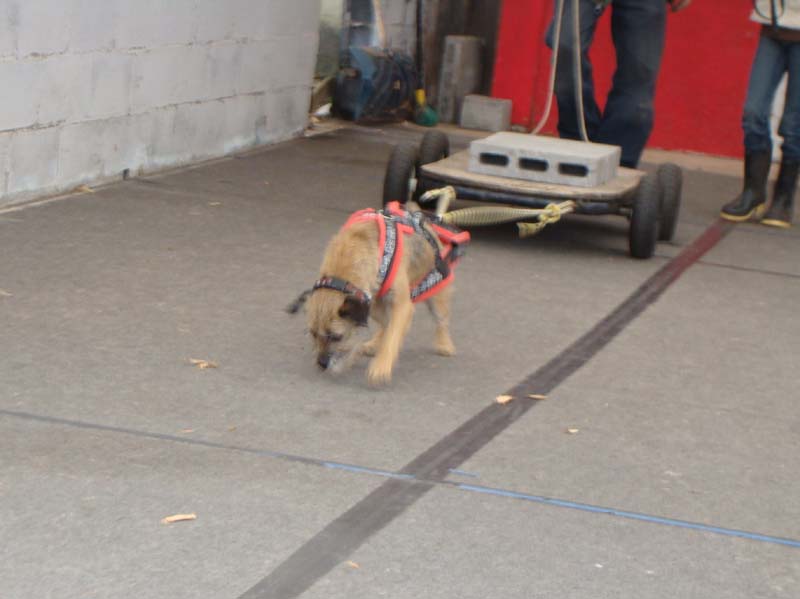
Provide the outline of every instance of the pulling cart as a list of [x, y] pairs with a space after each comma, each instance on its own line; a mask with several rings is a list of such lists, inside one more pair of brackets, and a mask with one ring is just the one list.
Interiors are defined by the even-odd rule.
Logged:
[[[487, 216], [480, 223], [468, 220], [460, 223], [455, 212], [451, 224], [463, 226], [530, 220], [531, 214], [558, 211], [589, 215], [620, 215], [629, 219], [629, 248], [631, 257], [645, 259], [653, 255], [657, 241], [670, 241], [674, 238], [681, 201], [682, 173], [678, 166], [670, 163], [662, 164], [655, 173], [647, 173], [641, 170], [619, 167], [616, 178], [595, 187], [586, 187], [536, 182], [520, 179], [474, 173], [468, 170], [469, 151], [462, 151], [451, 155], [447, 136], [439, 131], [428, 131], [419, 145], [406, 143], [395, 146], [388, 162], [383, 186], [383, 204], [393, 200], [405, 201], [409, 199], [422, 203], [432, 195], [425, 192], [446, 186], [453, 187], [457, 198], [481, 203]], [[492, 221], [491, 213], [503, 215]]]

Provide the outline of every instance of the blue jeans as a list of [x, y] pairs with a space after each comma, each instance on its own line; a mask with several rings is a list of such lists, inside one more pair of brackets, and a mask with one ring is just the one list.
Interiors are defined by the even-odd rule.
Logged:
[[[655, 87], [664, 46], [667, 8], [666, 0], [612, 0], [611, 26], [617, 64], [605, 109], [601, 112], [595, 98], [591, 63], [588, 57], [598, 19], [603, 12], [593, 0], [580, 0], [580, 38], [583, 81], [583, 100], [587, 133], [591, 141], [616, 145], [622, 147], [621, 162], [623, 166], [636, 167], [653, 127]], [[573, 63], [572, 0], [563, 0], [565, 4], [558, 53], [555, 91], [559, 112], [558, 131], [562, 138], [580, 139], [574, 92]], [[548, 28], [546, 40], [549, 47], [554, 48], [555, 17]]]
[[776, 90], [784, 74], [789, 73], [784, 108], [778, 131], [783, 138], [782, 150], [784, 159], [791, 161], [800, 161], [800, 42], [781, 42], [762, 35], [753, 61], [742, 119], [745, 152], [772, 152], [772, 143], [769, 119]]

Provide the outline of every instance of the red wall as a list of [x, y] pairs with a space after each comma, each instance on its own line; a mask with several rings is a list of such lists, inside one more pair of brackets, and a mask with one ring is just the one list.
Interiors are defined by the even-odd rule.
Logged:
[[[648, 147], [699, 152], [716, 155], [740, 156], [742, 151], [741, 114], [750, 67], [758, 36], [758, 26], [748, 20], [752, 5], [750, 0], [695, 0], [688, 8], [677, 14], [669, 14], [666, 46], [656, 94], [656, 122]], [[512, 122], [530, 128], [538, 121], [545, 105], [550, 65], [550, 52], [544, 44], [544, 34], [552, 13], [553, 0], [504, 0], [499, 33], [492, 91], [493, 97], [510, 98], [513, 102]], [[606, 11], [598, 26], [592, 53], [598, 102], [602, 105], [609, 88], [614, 67], [614, 52], [610, 37], [610, 11]], [[545, 131], [554, 134], [557, 110], [555, 106]]]

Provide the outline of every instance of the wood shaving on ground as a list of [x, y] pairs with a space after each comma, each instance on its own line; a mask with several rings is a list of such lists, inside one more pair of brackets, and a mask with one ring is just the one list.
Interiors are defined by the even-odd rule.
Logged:
[[208, 205], [214, 207], [223, 205], [222, 204], [222, 202], [221, 202], [215, 201], [217, 202], [209, 202]]
[[3, 289], [0, 289], [0, 297], [12, 297], [12, 294], [9, 292]]
[[535, 394], [530, 394], [529, 393], [528, 398], [535, 400], [545, 400], [547, 399], [547, 395]]
[[82, 186], [77, 187], [75, 191], [77, 192], [86, 193], [94, 193], [96, 192], [92, 188], [87, 185], [80, 185]]
[[565, 432], [569, 434], [577, 434], [579, 431], [579, 429], [577, 428], [567, 428]]
[[201, 369], [216, 368], [219, 366], [215, 363], [207, 360], [199, 359], [190, 359], [190, 363], [196, 366]]
[[346, 564], [348, 566], [355, 569], [360, 569], [360, 565], [357, 563], [353, 561], [347, 561]]
[[512, 401], [513, 401], [514, 397], [510, 395], [500, 395], [496, 397], [496, 402], [502, 405], [504, 405]]
[[182, 521], [188, 521], [197, 519], [197, 515], [194, 513], [190, 513], [188, 514], [177, 514], [166, 517], [161, 520], [161, 524], [169, 524]]

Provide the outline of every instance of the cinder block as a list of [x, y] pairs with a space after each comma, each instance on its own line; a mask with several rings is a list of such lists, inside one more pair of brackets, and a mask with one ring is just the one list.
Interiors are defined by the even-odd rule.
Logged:
[[18, 56], [23, 57], [37, 55], [46, 55], [62, 53], [68, 48], [70, 40], [70, 30], [64, 25], [71, 21], [71, 16], [76, 7], [74, 2], [67, 2], [63, 0], [42, 0], [34, 1], [18, 0], [14, 3], [18, 10], [12, 13], [18, 20], [17, 30], [18, 40]]
[[59, 159], [59, 183], [63, 185], [87, 182], [100, 178], [121, 176], [125, 168], [135, 172], [146, 160], [150, 135], [150, 124], [152, 120], [149, 115], [128, 115], [121, 117], [77, 123], [65, 126], [61, 133]]
[[195, 0], [118, 0], [114, 3], [117, 7], [115, 22], [115, 46], [120, 49], [139, 48], [156, 48], [169, 45], [180, 45], [194, 42], [198, 24], [199, 6], [209, 4], [214, 0], [200, 0], [200, 4]]
[[82, 53], [101, 50], [108, 50], [115, 47], [115, 40], [118, 6], [122, 4], [124, 0], [71, 0], [75, 7], [70, 16], [70, 22], [68, 26], [70, 32], [69, 53]]
[[440, 81], [437, 110], [441, 121], [451, 123], [459, 122], [462, 102], [465, 96], [477, 92], [482, 78], [482, 40], [474, 36], [446, 36]]
[[[263, 37], [268, 38], [274, 36], [294, 36], [300, 34], [317, 34], [319, 29], [320, 13], [320, 0], [269, 0], [269, 10]], [[315, 46], [311, 52], [316, 53]]]
[[280, 55], [277, 50], [281, 47], [282, 40], [274, 39], [267, 40], [254, 40], [242, 45], [241, 54], [241, 62], [237, 76], [236, 89], [239, 94], [246, 94], [266, 90], [275, 86], [278, 79], [276, 74], [280, 67], [276, 63], [275, 57]]
[[18, 2], [14, 1], [9, 1], [2, 4], [2, 8], [0, 8], [0, 57], [5, 57], [16, 56], [18, 43], [18, 34], [20, 15]]
[[126, 115], [130, 109], [130, 88], [132, 55], [123, 53], [92, 52], [83, 54], [64, 54], [51, 57], [44, 62], [46, 73], [37, 95], [39, 106], [37, 118], [39, 123], [74, 122]]
[[510, 129], [512, 104], [511, 100], [471, 94], [465, 97], [462, 105], [460, 125], [465, 128], [475, 129], [499, 132]]
[[60, 129], [56, 127], [43, 129], [20, 131], [13, 133], [8, 161], [8, 172], [7, 193], [11, 194], [37, 190], [54, 186], [58, 179], [58, 166]]
[[207, 46], [205, 71], [201, 85], [197, 90], [196, 100], [214, 99], [231, 96], [237, 93], [237, 85], [241, 68], [243, 48], [242, 44], [230, 42]]
[[176, 46], [155, 49], [135, 56], [132, 68], [131, 107], [133, 112], [137, 113], [153, 108], [208, 98], [206, 81], [208, 60], [207, 52], [205, 46]]
[[11, 133], [0, 133], [0, 206], [3, 202], [3, 197], [7, 191], [8, 175], [10, 164], [10, 156], [11, 142], [13, 134]]
[[37, 121], [38, 115], [38, 107], [41, 101], [41, 96], [47, 83], [46, 73], [47, 69], [46, 61], [38, 60], [36, 61], [16, 61], [0, 62], [0, 81], [2, 81], [2, 108], [0, 112], [0, 131], [11, 130], [33, 126]]
[[268, 142], [270, 133], [268, 129], [267, 120], [268, 101], [266, 94], [255, 94], [247, 96], [239, 96], [225, 101], [226, 115], [223, 154], [228, 154]]
[[469, 170], [476, 173], [523, 179], [540, 182], [562, 184], [585, 187], [597, 186], [616, 177], [621, 151], [620, 147], [603, 144], [588, 143], [549, 137], [507, 132], [501, 132], [481, 140], [471, 141]]
[[311, 87], [295, 87], [266, 93], [267, 134], [270, 141], [287, 139], [303, 130], [307, 123], [308, 117], [307, 109], [310, 99]]
[[316, 34], [306, 34], [287, 37], [278, 39], [277, 55], [281, 58], [272, 60], [269, 67], [272, 71], [271, 84], [269, 89], [280, 89], [302, 85], [307, 85], [310, 89], [312, 83], [316, 58], [315, 44]]

